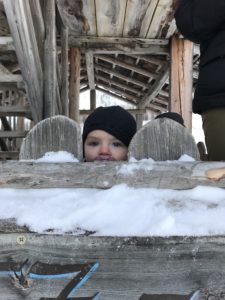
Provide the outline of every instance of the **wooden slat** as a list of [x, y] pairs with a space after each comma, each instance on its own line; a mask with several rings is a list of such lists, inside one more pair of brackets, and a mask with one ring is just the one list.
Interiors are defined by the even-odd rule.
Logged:
[[[126, 14], [125, 16], [123, 32], [123, 36], [126, 37], [130, 37], [128, 36], [135, 37], [145, 37], [145, 35], [140, 35], [142, 27], [142, 23], [145, 22], [145, 28], [147, 27], [148, 29], [149, 24], [151, 21], [151, 15], [150, 18], [148, 14], [147, 14], [150, 4], [156, 1], [146, 0], [140, 2], [140, 0], [127, 0]], [[147, 15], [147, 19], [146, 21], [146, 17]]]
[[0, 138], [23, 138], [27, 135], [28, 131], [0, 131]]
[[[202, 161], [172, 163], [164, 162], [155, 162], [151, 164], [151, 171], [144, 168], [139, 168], [137, 163], [118, 162], [74, 163], [59, 163], [61, 164], [48, 163], [47, 168], [45, 163], [24, 162], [20, 161], [14, 162], [0, 163], [0, 188], [20, 188], [24, 189], [31, 188], [94, 188], [105, 189], [110, 188], [115, 185], [124, 183], [131, 187], [143, 188], [141, 187], [183, 190], [193, 188], [199, 185], [206, 186], [211, 186], [225, 188], [225, 162], [200, 162]], [[127, 165], [129, 170], [133, 169], [133, 171], [127, 172]]]
[[159, 0], [157, 4], [157, 6], [154, 12], [154, 14], [152, 18], [151, 23], [149, 27], [148, 32], [146, 37], [149, 38], [156, 38], [160, 36], [162, 28], [163, 28], [166, 23], [167, 17], [171, 12], [171, 7], [173, 3], [173, 0]]
[[86, 18], [87, 18], [88, 22], [89, 28], [88, 32], [87, 32], [89, 36], [96, 36], [97, 34], [96, 14], [95, 1], [96, 0], [83, 0], [83, 13]]
[[35, 33], [34, 26], [30, 9], [29, 2], [25, 2], [20, 0], [16, 1], [12, 0], [4, 0], [4, 5], [7, 17], [13, 37], [17, 55], [21, 69], [23, 78], [26, 83], [26, 88], [31, 106], [32, 113], [34, 121], [37, 122], [42, 119], [43, 109], [43, 76], [41, 60], [40, 61], [38, 46]]
[[109, 1], [95, 0], [96, 8], [97, 31], [97, 35], [101, 37], [118, 36], [122, 36], [124, 18], [126, 6], [126, 1], [117, 0], [111, 1]]
[[[80, 299], [99, 293], [99, 299], [110, 300], [190, 300], [189, 293], [201, 289], [201, 299], [215, 299], [222, 300], [222, 293], [224, 292], [223, 275], [225, 271], [224, 257], [225, 241], [224, 236], [192, 237], [93, 237], [66, 235], [25, 233], [21, 232], [15, 233], [5, 233], [0, 235], [0, 256], [1, 260], [0, 267], [2, 271], [0, 285], [1, 293], [5, 299], [16, 300], [24, 298], [35, 300], [42, 299], [57, 299], [59, 295], [76, 275], [69, 277], [47, 278], [41, 277], [41, 275], [67, 274], [73, 271], [78, 272], [82, 266], [92, 263], [98, 263], [99, 267], [93, 270], [89, 280], [83, 280], [84, 284], [79, 284], [79, 289], [75, 289], [71, 299]], [[24, 274], [40, 274], [39, 278], [32, 278], [26, 288], [23, 287], [23, 281], [17, 283], [9, 274], [20, 270], [23, 265]], [[161, 298], [157, 298], [152, 295], [161, 295]]]
[[170, 110], [178, 113], [182, 115], [185, 124], [187, 128], [191, 130], [192, 126], [192, 85], [193, 78], [192, 71], [193, 53], [192, 55], [193, 47], [193, 43], [187, 40], [179, 39], [173, 36], [171, 46], [171, 61], [170, 88]]
[[29, 107], [28, 106], [24, 106], [20, 105], [22, 106], [0, 106], [0, 117], [7, 116], [23, 116], [29, 118], [31, 117], [31, 112]]

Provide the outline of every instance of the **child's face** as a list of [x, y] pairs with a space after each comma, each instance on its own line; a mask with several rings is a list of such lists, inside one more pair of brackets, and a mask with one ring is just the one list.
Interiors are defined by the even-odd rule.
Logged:
[[84, 144], [84, 155], [86, 162], [101, 161], [122, 161], [127, 160], [127, 158], [128, 148], [119, 140], [113, 136], [106, 132], [102, 130], [96, 130], [92, 131], [88, 134]]

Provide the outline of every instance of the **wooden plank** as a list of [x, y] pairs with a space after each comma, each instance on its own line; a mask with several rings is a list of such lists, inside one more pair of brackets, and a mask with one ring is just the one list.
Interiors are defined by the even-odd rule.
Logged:
[[56, 31], [55, 16], [55, 0], [47, 0], [43, 3], [45, 3], [45, 24], [46, 34], [44, 48], [44, 119], [55, 115], [57, 111], [56, 90], [56, 51], [57, 53], [56, 46], [56, 34], [55, 29]]
[[83, 8], [83, 1], [79, 0], [56, 0], [56, 1], [58, 8], [60, 14], [65, 27], [67, 27], [72, 31], [73, 31], [76, 36], [82, 34], [86, 35], [89, 31], [90, 30], [90, 26], [87, 19], [84, 15]]
[[69, 57], [70, 65], [70, 69], [69, 90], [69, 114], [70, 118], [77, 122], [79, 125], [80, 120], [79, 119], [79, 104], [80, 84], [80, 49], [76, 48], [72, 48], [71, 47]]
[[28, 131], [18, 131], [12, 130], [14, 131], [0, 131], [0, 138], [23, 138], [27, 135]]
[[157, 6], [154, 12], [154, 14], [152, 18], [151, 23], [149, 27], [148, 32], [146, 37], [149, 38], [156, 38], [160, 36], [162, 28], [165, 26], [167, 20], [167, 16], [171, 13], [171, 9], [173, 2], [173, 0], [159, 0], [157, 4]]
[[12, 37], [8, 36], [0, 36], [0, 47], [1, 51], [10, 51], [15, 50], [15, 47], [14, 46]]
[[[90, 297], [99, 292], [99, 299], [116, 300], [114, 299], [133, 300], [149, 299], [154, 300], [172, 300], [165, 296], [169, 294], [174, 294], [173, 300], [188, 299], [184, 297], [200, 288], [202, 299], [223, 299], [218, 296], [224, 292], [223, 275], [225, 271], [225, 258], [224, 253], [225, 241], [223, 236], [199, 237], [106, 237], [92, 237], [65, 235], [44, 235], [28, 233], [6, 233], [0, 235], [0, 262], [1, 278], [0, 283], [1, 295], [5, 295], [4, 299], [17, 300], [23, 298], [28, 298], [33, 300], [46, 299], [68, 299], [66, 298], [57, 298], [69, 283], [74, 287], [76, 273], [91, 265], [95, 267], [89, 279], [80, 284], [80, 288], [74, 291], [72, 299], [81, 299], [77, 297]], [[18, 272], [22, 269], [30, 283], [24, 289], [23, 282], [16, 285], [15, 277], [11, 276], [14, 270]], [[44, 278], [44, 275], [62, 275], [72, 273], [70, 277], [63, 276]], [[143, 298], [144, 295], [152, 295], [152, 298]], [[153, 298], [158, 294], [162, 298]], [[184, 296], [178, 299], [178, 295]]]
[[192, 52], [193, 50], [193, 43], [187, 40], [177, 38], [173, 36], [171, 47], [171, 62], [170, 85], [170, 110], [181, 114], [184, 120], [185, 126], [191, 130], [192, 126], [192, 88], [193, 74], [192, 76], [193, 56]]
[[83, 14], [86, 18], [88, 21], [89, 26], [89, 30], [87, 31], [89, 36], [96, 36], [97, 34], [96, 14], [95, 1], [95, 0], [83, 0]]
[[13, 160], [19, 159], [19, 151], [0, 151], [0, 160], [14, 159]]
[[72, 153], [76, 157], [80, 159], [82, 155], [80, 145], [81, 147], [80, 135], [77, 123], [67, 117], [63, 116], [55, 116], [50, 118], [45, 119], [34, 126], [28, 134], [24, 140], [21, 146], [20, 153], [20, 159], [36, 159], [42, 157], [46, 152], [53, 151], [66, 151]]
[[[176, 162], [172, 163], [164, 162], [155, 162], [150, 165], [151, 170], [147, 170], [136, 163], [129, 163], [129, 168], [132, 172], [126, 172], [128, 163], [124, 162], [74, 163], [59, 163], [61, 164], [48, 163], [47, 168], [45, 163], [23, 162], [22, 161], [0, 163], [0, 188], [20, 188], [24, 189], [31, 188], [94, 188], [105, 189], [110, 188], [115, 185], [124, 183], [131, 187], [141, 188], [143, 187], [181, 190], [194, 188], [199, 185], [225, 188], [224, 170], [225, 166], [225, 162], [202, 162], [198, 161], [192, 162]], [[212, 173], [217, 177], [213, 178]]]
[[0, 117], [13, 116], [23, 116], [29, 118], [31, 118], [31, 112], [29, 107], [27, 106], [11, 106], [7, 105], [9, 106], [0, 106]]
[[122, 36], [124, 19], [126, 7], [126, 1], [122, 0], [124, 1], [119, 0], [109, 1], [95, 0], [96, 8], [97, 33], [98, 36], [103, 37], [118, 36], [118, 37]]
[[23, 83], [23, 77], [20, 75], [9, 74], [5, 74], [1, 72], [0, 73], [0, 83]]
[[142, 22], [141, 31], [140, 29], [140, 34], [139, 36], [143, 38], [147, 38], [149, 29], [151, 25], [154, 15], [156, 9], [158, 4], [159, 0], [151, 0], [147, 9], [146, 8], [146, 13]]
[[[145, 109], [141, 110], [137, 109], [126, 109], [128, 112], [135, 115], [136, 114], [143, 114], [147, 111]], [[92, 109], [88, 110], [84, 109], [86, 110], [80, 110], [80, 114], [83, 115], [81, 116], [88, 115], [93, 112], [94, 108], [92, 111]]]
[[129, 152], [131, 157], [135, 157], [137, 159], [147, 158], [151, 158], [157, 161], [172, 160], [178, 160], [183, 154], [187, 154], [197, 160], [199, 160], [199, 154], [197, 146], [193, 137], [190, 133], [188, 129], [176, 122], [170, 119], [166, 118], [161, 118], [149, 122], [140, 130], [136, 134], [131, 141], [129, 148]]
[[97, 85], [96, 87], [96, 91], [97, 90], [104, 94], [109, 95], [109, 96], [114, 98], [120, 100], [125, 103], [131, 104], [136, 106], [136, 104], [134, 102], [134, 98], [133, 101], [128, 99], [121, 95], [116, 94], [110, 91], [109, 91], [107, 87], [103, 88], [102, 88]]
[[34, 26], [30, 9], [29, 3], [20, 0], [16, 1], [12, 0], [4, 0], [4, 5], [7, 17], [13, 37], [16, 50], [16, 52], [21, 69], [24, 80], [26, 84], [26, 88], [28, 96], [31, 106], [32, 113], [34, 121], [37, 122], [42, 119], [43, 107], [43, 77], [42, 66], [41, 61], [39, 55], [38, 46], [35, 33]]
[[[142, 27], [142, 23], [145, 22], [145, 28], [148, 28], [151, 21], [151, 17], [147, 14], [150, 4], [152, 7], [152, 1], [153, 3], [156, 1], [146, 0], [142, 1], [136, 0], [128, 0], [127, 2], [126, 13], [124, 21], [123, 36], [126, 37], [140, 37], [145, 38], [145, 34], [144, 36], [143, 33], [140, 35]], [[148, 18], [146, 21], [146, 13]]]
[[95, 89], [95, 85], [94, 68], [94, 62], [93, 53], [90, 51], [86, 51], [85, 54], [86, 64], [88, 80], [90, 90], [94, 90]]
[[159, 92], [165, 84], [168, 79], [169, 75], [169, 66], [170, 65], [166, 64], [165, 65], [161, 70], [158, 76], [158, 77], [145, 95], [143, 99], [142, 98], [138, 105], [140, 109], [141, 108], [144, 108], [157, 96]]

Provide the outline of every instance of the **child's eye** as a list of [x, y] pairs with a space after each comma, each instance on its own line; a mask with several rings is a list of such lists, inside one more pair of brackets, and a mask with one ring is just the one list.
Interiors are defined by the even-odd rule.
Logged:
[[120, 142], [114, 142], [111, 144], [115, 147], [123, 147], [123, 144]]
[[89, 146], [95, 147], [99, 145], [99, 142], [95, 141], [91, 141], [86, 144]]

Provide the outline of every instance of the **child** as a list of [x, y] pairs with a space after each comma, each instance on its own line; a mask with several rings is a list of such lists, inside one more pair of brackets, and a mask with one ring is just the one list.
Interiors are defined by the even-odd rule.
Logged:
[[84, 160], [88, 162], [99, 161], [123, 161], [127, 160], [128, 148], [130, 142], [132, 138], [136, 132], [136, 122], [133, 116], [123, 108], [119, 106], [112, 106], [108, 107], [99, 107], [93, 112], [89, 115], [84, 124], [83, 132], [82, 136], [83, 142], [83, 152]]

